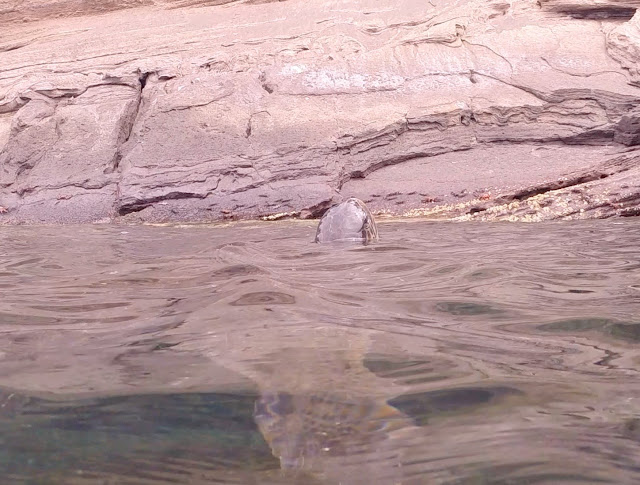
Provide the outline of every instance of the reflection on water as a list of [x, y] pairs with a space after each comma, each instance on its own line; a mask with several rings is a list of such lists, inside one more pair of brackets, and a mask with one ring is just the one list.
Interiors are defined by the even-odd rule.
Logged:
[[0, 233], [0, 483], [87, 484], [215, 483], [258, 484], [421, 484], [640, 483], [640, 348], [640, 262], [637, 250], [640, 222], [631, 220], [534, 225], [389, 222], [380, 224], [381, 242], [369, 246], [313, 245], [314, 225], [305, 223], [244, 224], [200, 227], [4, 227]]

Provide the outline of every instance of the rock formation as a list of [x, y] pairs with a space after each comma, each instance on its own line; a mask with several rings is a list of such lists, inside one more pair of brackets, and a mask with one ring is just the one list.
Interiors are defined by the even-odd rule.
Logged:
[[207, 221], [234, 218], [315, 217], [334, 202], [353, 195], [364, 200], [373, 211], [398, 215], [427, 215], [446, 218], [539, 220], [640, 214], [640, 14], [640, 0], [400, 0], [392, 3], [369, 0], [89, 0], [1, 0], [0, 15], [0, 223], [143, 221]]

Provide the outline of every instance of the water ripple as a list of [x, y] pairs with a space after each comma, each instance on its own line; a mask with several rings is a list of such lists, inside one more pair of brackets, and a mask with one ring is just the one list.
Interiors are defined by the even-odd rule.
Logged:
[[640, 222], [628, 219], [554, 224], [459, 224], [424, 222], [381, 222], [381, 243], [365, 246], [313, 245], [314, 223], [248, 223], [225, 226], [146, 227], [17, 227], [0, 231], [0, 428], [5, 452], [0, 453], [0, 475], [16, 483], [215, 483], [639, 483], [640, 343], [640, 261], [637, 255]]

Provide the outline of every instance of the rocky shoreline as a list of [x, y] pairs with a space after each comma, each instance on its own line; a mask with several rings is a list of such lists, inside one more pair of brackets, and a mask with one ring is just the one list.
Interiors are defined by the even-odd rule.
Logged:
[[315, 218], [334, 203], [352, 195], [363, 199], [375, 213], [463, 220], [516, 220], [531, 221], [640, 215], [640, 11], [640, 0], [443, 0], [394, 2], [303, 0], [112, 0], [105, 2], [25, 0], [18, 9], [0, 2], [0, 224], [123, 222], [205, 222], [232, 219]]

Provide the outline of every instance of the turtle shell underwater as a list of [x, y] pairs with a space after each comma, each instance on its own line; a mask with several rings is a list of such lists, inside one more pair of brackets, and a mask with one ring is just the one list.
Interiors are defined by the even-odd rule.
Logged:
[[322, 243], [328, 242], [351, 241], [361, 242], [365, 244], [378, 240], [378, 233], [376, 223], [371, 213], [366, 206], [363, 201], [357, 198], [351, 197], [345, 201], [329, 208], [322, 217], [318, 225], [315, 242]]

